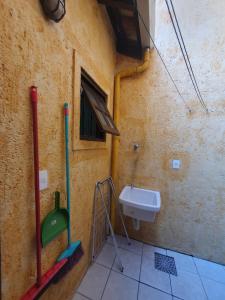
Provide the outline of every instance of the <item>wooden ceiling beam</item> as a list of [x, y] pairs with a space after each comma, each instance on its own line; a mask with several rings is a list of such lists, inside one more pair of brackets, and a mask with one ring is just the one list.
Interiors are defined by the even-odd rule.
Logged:
[[[147, 28], [150, 29], [150, 21], [152, 26], [151, 29], [151, 33], [154, 37], [154, 7], [155, 0], [99, 0], [97, 1], [105, 6], [109, 16], [116, 36], [117, 42], [117, 51], [123, 54], [134, 57], [139, 58], [142, 56], [144, 49], [150, 46], [151, 47], [150, 39], [145, 27], [142, 22], [139, 16], [138, 11], [143, 18]], [[150, 18], [150, 13], [153, 17]]]

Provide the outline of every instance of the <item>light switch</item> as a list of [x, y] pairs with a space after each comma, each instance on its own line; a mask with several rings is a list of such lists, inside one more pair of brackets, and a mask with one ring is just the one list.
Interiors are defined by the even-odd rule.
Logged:
[[41, 190], [43, 190], [48, 188], [48, 174], [47, 170], [43, 170], [39, 171], [40, 189]]
[[179, 160], [172, 160], [172, 168], [175, 169], [180, 169], [181, 165], [181, 161]]

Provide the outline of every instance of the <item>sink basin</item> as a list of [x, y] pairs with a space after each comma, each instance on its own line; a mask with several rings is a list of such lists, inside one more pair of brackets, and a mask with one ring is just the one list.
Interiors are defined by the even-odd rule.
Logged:
[[125, 186], [120, 194], [119, 199], [119, 200], [123, 207], [123, 211], [124, 215], [126, 215], [138, 220], [141, 220], [150, 222], [154, 222], [156, 214], [160, 210], [161, 204], [160, 192], [151, 190], [138, 188], [129, 186]]

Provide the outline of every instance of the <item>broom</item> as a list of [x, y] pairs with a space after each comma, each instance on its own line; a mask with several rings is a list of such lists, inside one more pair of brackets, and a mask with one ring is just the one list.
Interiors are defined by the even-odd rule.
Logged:
[[63, 251], [59, 257], [58, 256], [57, 262], [61, 262], [62, 260], [67, 259], [66, 263], [60, 271], [55, 278], [55, 282], [57, 283], [59, 279], [72, 269], [75, 264], [79, 261], [83, 254], [83, 251], [80, 239], [74, 242], [71, 241], [71, 224], [70, 219], [71, 215], [70, 202], [70, 173], [69, 152], [69, 114], [68, 103], [64, 103], [64, 107], [65, 127], [65, 141], [66, 163], [66, 180], [67, 202], [67, 209], [69, 213], [68, 224], [68, 229], [67, 234], [68, 244], [67, 249]]
[[38, 141], [38, 128], [37, 105], [38, 100], [37, 93], [37, 87], [33, 86], [30, 89], [30, 94], [32, 106], [33, 126], [33, 138], [34, 156], [35, 190], [35, 204], [36, 226], [36, 248], [37, 270], [37, 277], [36, 282], [21, 298], [21, 300], [29, 300], [38, 299], [46, 290], [52, 282], [55, 282], [55, 278], [65, 265], [67, 263], [67, 259], [64, 259], [57, 263], [43, 275], [41, 275], [41, 235], [40, 212], [40, 199], [39, 176], [39, 164]]

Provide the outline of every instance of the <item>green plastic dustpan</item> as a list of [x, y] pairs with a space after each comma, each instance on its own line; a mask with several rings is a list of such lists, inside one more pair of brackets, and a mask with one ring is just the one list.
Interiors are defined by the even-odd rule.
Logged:
[[55, 209], [49, 213], [48, 214], [44, 219], [42, 223], [41, 229], [42, 247], [44, 247], [55, 238], [59, 235], [66, 229], [68, 228], [69, 219], [69, 215], [67, 209], [63, 208], [60, 208], [60, 192], [57, 191], [54, 193], [55, 197]]

